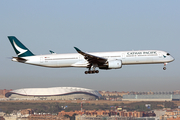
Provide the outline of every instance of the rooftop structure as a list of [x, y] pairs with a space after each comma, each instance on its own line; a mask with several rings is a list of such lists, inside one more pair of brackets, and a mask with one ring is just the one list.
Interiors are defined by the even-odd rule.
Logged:
[[55, 100], [53, 99], [64, 100], [83, 99], [87, 99], [88, 100], [93, 99], [97, 99], [95, 98], [101, 97], [101, 96], [98, 91], [90, 89], [75, 87], [54, 87], [50, 88], [26, 88], [14, 90], [6, 93], [5, 96], [12, 99], [29, 98], [40, 99]]
[[148, 94], [150, 95], [146, 94], [148, 95], [123, 95], [123, 99], [121, 100], [128, 101], [180, 101], [180, 95], [178, 94]]

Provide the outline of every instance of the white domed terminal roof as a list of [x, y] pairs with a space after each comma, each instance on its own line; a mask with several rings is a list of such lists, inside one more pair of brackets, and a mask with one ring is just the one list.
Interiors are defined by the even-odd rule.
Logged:
[[51, 88], [24, 88], [11, 91], [5, 94], [7, 95], [4, 96], [8, 97], [12, 94], [16, 94], [26, 96], [51, 96], [64, 95], [76, 93], [84, 93], [93, 95], [97, 97], [101, 97], [101, 95], [98, 91], [90, 89], [75, 87], [53, 87]]

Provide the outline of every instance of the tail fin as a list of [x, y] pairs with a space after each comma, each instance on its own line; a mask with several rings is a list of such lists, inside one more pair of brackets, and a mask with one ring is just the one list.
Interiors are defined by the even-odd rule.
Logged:
[[14, 36], [8, 36], [8, 38], [13, 47], [15, 51], [18, 56], [19, 57], [34, 56], [34, 54], [27, 48]]

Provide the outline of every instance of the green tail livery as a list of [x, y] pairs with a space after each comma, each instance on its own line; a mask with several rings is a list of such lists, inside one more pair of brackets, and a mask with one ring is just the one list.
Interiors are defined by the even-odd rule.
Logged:
[[19, 58], [20, 57], [25, 57], [30, 56], [34, 56], [34, 54], [20, 42], [16, 37], [12, 36], [8, 36], [9, 39], [11, 44], [12, 44], [13, 47], [15, 51]]

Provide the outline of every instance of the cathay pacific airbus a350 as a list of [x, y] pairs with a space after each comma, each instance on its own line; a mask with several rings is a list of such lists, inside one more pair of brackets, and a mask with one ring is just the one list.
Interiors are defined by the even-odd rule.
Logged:
[[100, 69], [106, 69], [104, 70], [111, 69], [118, 69], [122, 68], [123, 65], [144, 64], [164, 64], [164, 65], [163, 69], [166, 70], [166, 64], [175, 60], [174, 59], [169, 53], [163, 51], [157, 50], [147, 50], [131, 51], [127, 51], [107, 52], [101, 52], [87, 53], [82, 51], [76, 47], [74, 47], [75, 49], [78, 53], [64, 54], [57, 54], [50, 50], [51, 54], [47, 55], [35, 55], [16, 38], [16, 37], [12, 36], [8, 36], [9, 39], [17, 55], [17, 57], [13, 57], [12, 60], [13, 61], [29, 64], [34, 65], [46, 67], [60, 68], [67, 67], [79, 67], [88, 68], [88, 71], [85, 71], [85, 74], [99, 73], [100, 72], [94, 68], [98, 67]]

